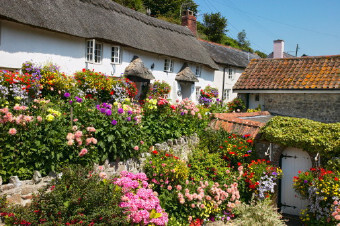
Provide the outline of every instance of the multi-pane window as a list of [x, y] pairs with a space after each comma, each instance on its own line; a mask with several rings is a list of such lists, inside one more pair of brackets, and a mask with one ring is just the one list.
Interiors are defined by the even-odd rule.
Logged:
[[101, 63], [102, 59], [102, 51], [103, 47], [102, 43], [97, 43], [95, 39], [90, 39], [92, 40], [87, 40], [86, 47], [86, 61], [92, 63]]
[[222, 99], [226, 100], [229, 100], [230, 99], [231, 89], [225, 89], [223, 93], [223, 97], [225, 97]]
[[164, 64], [164, 71], [167, 72], [173, 72], [174, 64], [173, 60], [171, 59], [165, 59]]
[[232, 80], [233, 78], [233, 74], [234, 72], [232, 68], [229, 68], [228, 71], [228, 79]]
[[111, 63], [116, 64], [121, 64], [121, 50], [120, 46], [112, 46], [111, 62]]
[[202, 68], [201, 66], [197, 65], [196, 68], [195, 73], [197, 77], [200, 77], [201, 76]]

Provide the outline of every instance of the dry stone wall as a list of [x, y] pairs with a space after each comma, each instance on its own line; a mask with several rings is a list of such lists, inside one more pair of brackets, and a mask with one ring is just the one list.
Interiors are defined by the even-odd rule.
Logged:
[[[2, 184], [2, 179], [0, 176], [0, 196], [6, 195], [8, 202], [12, 204], [29, 205], [33, 197], [33, 194], [37, 194], [39, 190], [47, 186], [54, 179], [63, 175], [61, 174], [56, 174], [52, 172], [47, 177], [42, 177], [39, 171], [35, 171], [32, 180], [26, 180], [20, 181], [17, 176], [11, 176], [8, 184]], [[176, 155], [182, 159], [187, 160], [189, 155], [199, 142], [198, 134], [194, 134], [190, 136], [185, 136], [177, 139], [169, 140], [166, 142], [156, 144], [151, 148], [159, 151], [173, 151], [175, 155]], [[118, 160], [111, 162], [107, 159], [102, 167], [104, 172], [106, 173], [108, 177], [118, 176], [122, 171], [127, 171], [135, 173], [139, 172], [143, 172], [144, 163], [147, 157], [150, 156], [150, 153], [142, 153], [140, 158], [130, 159], [123, 161]], [[95, 165], [94, 168], [97, 169], [99, 165]]]

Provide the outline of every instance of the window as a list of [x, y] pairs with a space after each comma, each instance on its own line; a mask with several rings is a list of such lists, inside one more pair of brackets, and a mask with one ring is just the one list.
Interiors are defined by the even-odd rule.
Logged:
[[111, 63], [116, 64], [121, 64], [121, 51], [120, 46], [112, 46], [112, 52], [111, 59]]
[[195, 73], [197, 77], [200, 77], [201, 76], [202, 68], [202, 67], [198, 65], [197, 67], [196, 65], [196, 68]]
[[259, 94], [255, 94], [255, 101], [260, 101], [260, 95]]
[[229, 100], [230, 99], [231, 89], [225, 89], [223, 93], [223, 99], [225, 100]]
[[86, 55], [86, 61], [92, 63], [101, 63], [102, 59], [102, 44], [95, 41], [97, 40], [93, 39], [90, 39], [92, 40], [87, 40]]
[[233, 73], [234, 73], [232, 68], [229, 68], [228, 71], [228, 79], [232, 80], [233, 78]]
[[164, 71], [167, 72], [173, 72], [174, 63], [172, 59], [165, 59], [164, 64]]

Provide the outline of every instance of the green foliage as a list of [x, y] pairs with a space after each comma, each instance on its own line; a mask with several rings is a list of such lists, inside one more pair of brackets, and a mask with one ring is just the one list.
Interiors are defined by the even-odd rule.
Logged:
[[240, 112], [246, 109], [245, 105], [242, 99], [238, 98], [236, 98], [231, 101], [227, 103], [228, 111], [229, 112]]
[[182, 10], [189, 9], [195, 13], [196, 15], [198, 6], [194, 1], [190, 0], [143, 0], [145, 8], [149, 8], [151, 11], [151, 15], [158, 17], [159, 16], [163, 16], [175, 18], [179, 18], [180, 12]]
[[145, 12], [145, 9], [143, 4], [143, 0], [112, 0], [124, 6], [135, 10], [143, 13]]
[[248, 48], [250, 47], [250, 43], [247, 39], [245, 30], [241, 30], [243, 31], [239, 32], [237, 36], [239, 44], [240, 44], [242, 48]]
[[267, 58], [268, 56], [268, 55], [258, 50], [256, 50], [255, 53], [262, 58]]
[[[102, 180], [95, 174], [89, 175], [89, 170], [81, 166], [73, 166], [63, 169], [63, 176], [52, 183], [33, 198], [32, 204], [28, 207], [10, 206], [4, 204], [4, 200], [0, 201], [0, 212], [3, 213], [3, 219], [5, 223], [11, 225], [22, 222], [28, 222], [34, 225], [45, 223], [49, 225], [63, 225], [67, 224], [90, 225], [94, 224], [99, 225], [127, 225], [126, 217], [119, 205], [120, 199], [122, 195], [120, 188], [106, 180]], [[8, 214], [13, 214], [13, 216], [8, 216]]]
[[203, 26], [204, 24], [204, 30], [203, 28], [204, 33], [208, 38], [209, 40], [214, 42], [221, 43], [223, 36], [224, 33], [227, 32], [227, 28], [226, 30], [227, 24], [227, 19], [224, 17], [218, 12], [218, 13], [205, 14], [203, 15], [204, 19]]
[[266, 199], [264, 201], [260, 201], [256, 203], [252, 202], [250, 205], [243, 203], [237, 206], [234, 210], [236, 216], [235, 220], [232, 221], [232, 225], [239, 226], [252, 226], [256, 225], [257, 226], [261, 225], [270, 226], [274, 225], [277, 226], [282, 226], [286, 225], [283, 220], [281, 220], [282, 216], [277, 212], [270, 200]]
[[188, 179], [189, 170], [185, 162], [184, 162], [177, 157], [172, 154], [157, 151], [153, 151], [151, 156], [146, 160], [144, 168], [146, 174], [148, 178], [153, 178], [154, 188], [159, 192], [161, 187], [167, 188], [169, 185], [174, 186]]
[[263, 138], [269, 141], [286, 146], [290, 146], [300, 148], [308, 152], [312, 153], [316, 153], [320, 152], [321, 157], [322, 156], [321, 160], [325, 162], [335, 156], [339, 156], [340, 152], [340, 123], [335, 123], [329, 124], [318, 122], [311, 120], [300, 118], [282, 117], [278, 116], [271, 119], [261, 130], [263, 134]]
[[147, 95], [148, 97], [151, 96], [153, 98], [163, 97], [164, 99], [164, 96], [170, 93], [171, 89], [171, 87], [167, 82], [163, 81], [156, 81], [152, 84], [150, 84], [149, 90]]

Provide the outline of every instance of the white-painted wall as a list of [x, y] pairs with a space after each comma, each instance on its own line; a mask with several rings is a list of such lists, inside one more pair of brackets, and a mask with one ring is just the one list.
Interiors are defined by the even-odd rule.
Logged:
[[231, 67], [232, 69], [233, 69], [233, 78], [231, 79], [228, 78], [228, 70], [230, 67], [224, 67], [225, 66], [219, 65], [219, 70], [217, 70], [215, 71], [214, 82], [215, 87], [218, 88], [219, 93], [219, 97], [222, 98], [223, 90], [223, 80], [224, 68], [225, 68], [225, 79], [224, 88], [225, 90], [229, 88], [230, 92], [229, 98], [224, 100], [225, 103], [230, 101], [237, 97], [237, 93], [233, 92], [232, 88], [237, 81], [243, 72], [245, 70], [240, 68], [235, 67]]
[[[169, 83], [172, 88], [170, 95], [171, 100], [182, 99], [177, 94], [181, 88], [179, 83], [175, 79], [176, 75], [180, 70], [185, 62], [182, 60], [174, 59], [174, 69], [172, 73], [164, 72], [164, 59], [167, 57], [138, 50], [133, 48], [121, 46], [122, 56], [122, 64], [111, 64], [111, 47], [115, 44], [103, 43], [103, 49], [102, 62], [99, 64], [86, 63], [85, 57], [86, 47], [86, 39], [55, 32], [47, 31], [29, 26], [7, 21], [0, 21], [0, 68], [21, 68], [22, 63], [26, 61], [31, 61], [35, 63], [43, 65], [49, 62], [59, 65], [61, 71], [67, 74], [72, 74], [76, 71], [86, 68], [114, 76], [121, 76], [135, 55], [140, 57], [146, 67], [150, 69], [152, 64], [154, 64], [154, 68], [152, 72], [156, 80], [163, 80]], [[190, 99], [196, 101], [195, 87], [199, 87], [203, 88], [208, 85], [213, 85], [214, 79], [214, 70], [202, 66], [202, 73], [199, 78], [199, 82], [191, 86], [191, 94]], [[190, 64], [191, 69], [195, 72], [196, 64]]]

